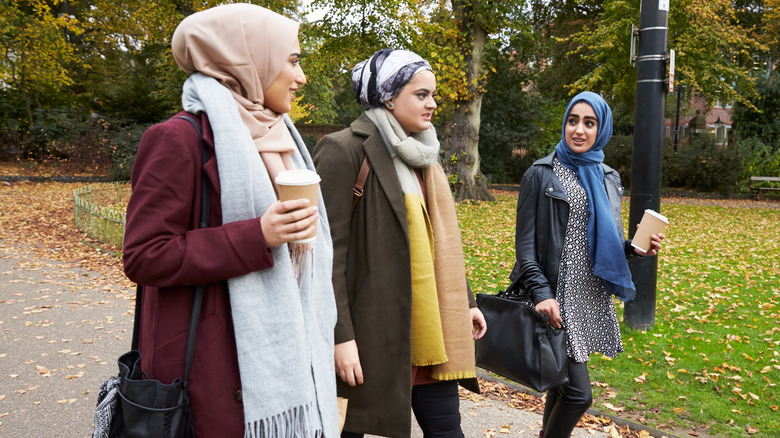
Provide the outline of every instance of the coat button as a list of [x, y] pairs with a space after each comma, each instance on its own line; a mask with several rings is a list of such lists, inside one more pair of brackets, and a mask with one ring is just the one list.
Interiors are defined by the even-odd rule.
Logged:
[[552, 187], [548, 187], [547, 191], [550, 192], [554, 191], [553, 190], [553, 189]]
[[235, 392], [234, 397], [237, 402], [241, 403], [243, 402], [242, 395], [242, 390], [239, 390]]

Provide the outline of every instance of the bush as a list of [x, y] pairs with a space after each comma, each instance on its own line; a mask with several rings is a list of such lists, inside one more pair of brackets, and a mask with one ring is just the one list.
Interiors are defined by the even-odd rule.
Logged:
[[71, 134], [69, 138], [60, 139], [56, 143], [54, 149], [54, 155], [62, 158], [61, 165], [65, 165], [75, 171], [85, 171], [89, 170], [101, 172], [108, 171], [111, 165], [112, 153], [110, 146], [110, 125], [104, 120], [91, 118], [84, 121], [73, 120], [76, 124], [66, 128], [66, 134]]
[[780, 148], [773, 147], [763, 142], [757, 138], [747, 138], [749, 139], [739, 141], [737, 145], [743, 164], [743, 177], [747, 178], [750, 176], [780, 176]]
[[112, 180], [117, 181], [125, 181], [130, 180], [132, 169], [140, 141], [144, 133], [151, 125], [147, 124], [133, 124], [119, 128], [111, 138], [113, 153]]
[[665, 145], [664, 162], [664, 185], [671, 187], [682, 187], [704, 192], [717, 192], [723, 195], [728, 195], [733, 193], [742, 174], [743, 164], [737, 147], [725, 147], [715, 144], [710, 136], [697, 136], [679, 146], [677, 154], [673, 153], [669, 144]]
[[733, 126], [740, 141], [757, 138], [774, 150], [780, 148], [780, 119], [777, 115], [780, 110], [780, 75], [775, 74], [769, 77], [758, 78], [756, 85], [757, 98], [753, 102], [755, 108], [741, 102], [735, 103], [732, 113]]
[[742, 166], [742, 173], [737, 185], [738, 192], [743, 193], [748, 193], [748, 181], [750, 176], [780, 176], [780, 148], [775, 148], [765, 143], [758, 138], [754, 137], [738, 141], [736, 147], [739, 153]]
[[11, 161], [21, 158], [23, 153], [26, 142], [26, 133], [18, 129], [18, 124], [14, 124], [12, 119], [11, 121], [6, 121], [6, 126], [0, 127], [0, 161]]
[[315, 134], [308, 134], [300, 133], [302, 139], [306, 147], [310, 154], [313, 153], [314, 147], [316, 146], [317, 142], [317, 135]]
[[633, 139], [633, 135], [613, 135], [609, 142], [603, 150], [605, 154], [604, 162], [611, 167], [618, 171], [621, 177], [622, 184], [626, 187], [631, 187], [631, 179], [634, 137]]
[[110, 125], [105, 120], [90, 117], [86, 113], [68, 108], [56, 108], [35, 110], [35, 118], [31, 130], [25, 135], [25, 129], [18, 125], [15, 133], [8, 129], [8, 135], [17, 138], [24, 138], [24, 142], [21, 146], [21, 157], [39, 162], [55, 160], [60, 168], [64, 168], [66, 172], [101, 171], [107, 170], [110, 166], [111, 160], [111, 151], [109, 145]]

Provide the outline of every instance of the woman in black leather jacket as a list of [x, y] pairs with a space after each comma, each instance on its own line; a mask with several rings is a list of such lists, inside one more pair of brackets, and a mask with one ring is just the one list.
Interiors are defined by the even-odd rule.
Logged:
[[577, 94], [569, 103], [563, 123], [562, 138], [552, 154], [535, 162], [523, 176], [518, 199], [516, 235], [516, 265], [511, 275], [512, 279], [520, 278], [523, 289], [530, 292], [537, 311], [547, 314], [550, 325], [566, 328], [569, 382], [547, 391], [541, 436], [548, 438], [568, 437], [592, 401], [587, 362], [590, 354], [596, 352], [612, 357], [623, 351], [613, 297], [628, 301], [635, 291], [625, 257], [632, 255], [657, 255], [664, 234], [652, 236], [653, 249], [646, 253], [632, 247], [624, 235], [620, 211], [620, 203], [623, 190], [618, 172], [603, 163], [603, 148], [610, 139], [612, 131], [612, 117], [610, 108], [600, 96], [590, 92]]

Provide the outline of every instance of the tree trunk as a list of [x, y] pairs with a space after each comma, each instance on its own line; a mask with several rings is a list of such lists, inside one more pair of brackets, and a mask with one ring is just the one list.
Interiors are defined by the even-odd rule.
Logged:
[[482, 95], [474, 97], [470, 102], [464, 102], [458, 105], [451, 120], [446, 124], [443, 135], [443, 148], [445, 152], [445, 170], [455, 193], [456, 203], [468, 199], [473, 200], [495, 201], [495, 198], [488, 192], [486, 179], [480, 169], [480, 162], [478, 150], [479, 126]]
[[21, 65], [18, 84], [18, 88], [21, 92], [27, 113], [28, 119], [28, 127], [31, 131], [34, 126], [34, 120], [31, 101], [27, 90], [26, 83], [26, 78], [24, 65], [25, 59], [23, 58], [20, 64]]
[[467, 200], [496, 201], [488, 191], [486, 178], [480, 169], [480, 161], [478, 147], [481, 107], [484, 92], [480, 90], [479, 82], [483, 72], [483, 51], [487, 35], [486, 31], [476, 23], [469, 19], [471, 6], [469, 1], [452, 0], [453, 10], [458, 21], [461, 32], [465, 39], [461, 48], [467, 63], [466, 79], [468, 84], [465, 98], [455, 102], [456, 108], [451, 119], [446, 123], [443, 134], [443, 147], [445, 154], [445, 170], [455, 193], [456, 202]]

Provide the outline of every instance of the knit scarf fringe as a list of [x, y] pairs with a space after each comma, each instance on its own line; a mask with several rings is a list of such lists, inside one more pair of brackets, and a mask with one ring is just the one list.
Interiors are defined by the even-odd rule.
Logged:
[[309, 430], [308, 426], [313, 423], [312, 418], [314, 408], [312, 404], [306, 404], [291, 409], [287, 411], [274, 416], [246, 424], [244, 438], [299, 438], [322, 437], [322, 430]]
[[466, 371], [439, 372], [438, 372], [434, 369], [431, 373], [431, 377], [438, 380], [458, 380], [476, 378], [476, 370]]
[[313, 278], [313, 244], [310, 242], [306, 243], [289, 243], [288, 246], [290, 256], [293, 267], [294, 275], [297, 281], [299, 290], [303, 287], [305, 280]]

